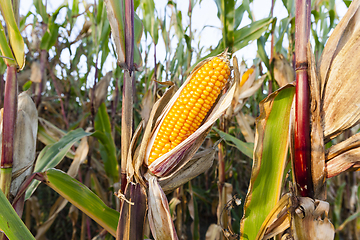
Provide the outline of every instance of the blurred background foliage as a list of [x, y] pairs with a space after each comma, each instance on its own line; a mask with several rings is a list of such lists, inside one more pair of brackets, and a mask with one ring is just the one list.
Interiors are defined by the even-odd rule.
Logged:
[[[142, 119], [146, 119], [155, 100], [165, 92], [168, 80], [179, 86], [187, 77], [195, 63], [207, 57], [215, 55], [227, 48], [242, 60], [244, 69], [254, 66], [257, 76], [266, 75], [263, 85], [246, 103], [240, 112], [227, 118], [224, 126], [220, 120], [214, 126], [219, 129], [210, 133], [203, 146], [212, 146], [220, 139], [224, 140], [222, 144], [222, 157], [226, 166], [220, 174], [217, 162], [205, 173], [168, 195], [179, 239], [218, 239], [206, 236], [215, 224], [222, 225], [220, 217], [229, 216], [230, 226], [222, 226], [232, 239], [236, 240], [243, 206], [238, 200], [246, 197], [253, 160], [246, 154], [254, 141], [254, 122], [259, 113], [258, 103], [270, 93], [284, 85], [284, 75], [293, 74], [295, 6], [292, 0], [272, 1], [270, 9], [262, 9], [265, 17], [257, 20], [253, 0], [217, 0], [187, 0], [187, 10], [179, 11], [178, 1], [166, 1], [162, 8], [153, 0], [134, 0], [135, 11], [143, 24], [135, 26], [135, 33], [143, 36], [138, 43], [142, 58], [142, 67], [135, 73], [134, 112], [134, 129]], [[120, 164], [121, 113], [123, 73], [116, 63], [115, 46], [111, 36], [104, 0], [63, 2], [56, 8], [49, 11], [49, 5], [53, 6], [53, 1], [34, 0], [30, 11], [23, 13], [19, 27], [25, 40], [26, 58], [25, 68], [18, 74], [19, 91], [28, 91], [36, 103], [40, 117], [37, 149], [39, 153], [46, 145], [57, 141], [68, 131], [79, 128], [94, 128], [104, 136], [101, 141], [89, 136], [89, 152], [78, 170], [77, 179], [89, 187], [111, 208], [118, 208], [113, 192], [118, 188], [119, 175], [111, 171]], [[42, 183], [25, 206], [24, 221], [38, 239], [113, 239], [110, 235], [106, 235], [98, 225], [70, 204], [58, 213], [53, 213], [60, 196]], [[331, 219], [337, 230], [336, 239], [356, 239], [360, 238], [358, 188], [358, 172], [343, 174], [328, 181], [328, 200], [331, 206]], [[338, 5], [346, 9], [352, 1], [312, 0], [311, 42], [318, 61], [327, 39], [339, 20]], [[216, 9], [215, 15], [202, 17], [218, 18], [219, 26], [198, 26], [194, 20], [194, 7], [206, 9], [210, 1]], [[219, 206], [219, 174], [224, 175], [227, 204]], [[3, 93], [6, 66], [0, 57], [0, 108], [3, 104]], [[208, 46], [201, 32], [215, 27], [217, 35], [212, 37], [218, 41]], [[74, 146], [56, 168], [67, 171], [72, 161]], [[283, 12], [287, 12], [282, 19], [274, 13], [274, 5]], [[349, 136], [357, 132], [357, 127], [346, 132]], [[50, 217], [54, 217], [53, 222], [43, 227]], [[340, 141], [343, 136], [339, 136], [333, 142]]]

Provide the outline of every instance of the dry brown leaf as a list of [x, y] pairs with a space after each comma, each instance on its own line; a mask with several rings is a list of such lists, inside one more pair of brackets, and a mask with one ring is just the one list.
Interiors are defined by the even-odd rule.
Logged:
[[295, 79], [295, 73], [294, 69], [290, 64], [284, 57], [282, 54], [276, 53], [273, 58], [274, 64], [274, 77], [279, 86], [282, 87], [289, 83], [293, 82]]
[[315, 195], [313, 196], [317, 199], [324, 200], [326, 199], [326, 186], [325, 182], [326, 178], [325, 159], [325, 152], [323, 130], [321, 123], [320, 95], [320, 82], [318, 79], [316, 72], [316, 67], [314, 54], [312, 53], [310, 44], [309, 43], [307, 51], [309, 67], [308, 69], [308, 73], [310, 85], [311, 103], [311, 156], [311, 171], [314, 190]]
[[[96, 86], [94, 96], [95, 96], [94, 101], [95, 110], [96, 109], [98, 109], [101, 104], [105, 101], [107, 97], [108, 89], [113, 73], [111, 70], [110, 72], [106, 73], [106, 75], [100, 80]], [[90, 99], [94, 98], [93, 97], [93, 91], [91, 88], [90, 95]]]
[[335, 230], [333, 226], [328, 218], [329, 205], [326, 201], [315, 200], [305, 197], [299, 197], [299, 205], [295, 209], [292, 215], [291, 227], [294, 235], [294, 240], [310, 240], [308, 239], [317, 240], [329, 240], [334, 239], [335, 234]]
[[222, 229], [219, 225], [215, 224], [211, 224], [208, 229], [206, 233], [205, 238], [207, 240], [220, 240], [223, 233], [222, 234]]
[[123, 26], [120, 26], [119, 22], [115, 15], [114, 10], [115, 6], [114, 5], [114, 1], [109, 0], [105, 0], [106, 9], [109, 21], [111, 28], [112, 38], [113, 36], [116, 48], [117, 60], [119, 66], [125, 69], [126, 68], [125, 57], [125, 41], [123, 37], [124, 31]]
[[40, 63], [36, 61], [34, 61], [31, 65], [31, 71], [30, 80], [34, 83], [40, 83], [42, 78], [42, 75], [40, 67]]
[[323, 118], [322, 123], [324, 131], [325, 143], [342, 132], [358, 123], [360, 119], [360, 107], [358, 103], [360, 102], [360, 96], [358, 93], [358, 88], [353, 86], [358, 86], [358, 77], [360, 73], [360, 69], [357, 64], [360, 60], [360, 55], [354, 53], [358, 52], [360, 45], [358, 39], [360, 35], [360, 13], [359, 9], [360, 5], [360, 1], [357, 0], [352, 3], [344, 17], [337, 26], [328, 41], [323, 52], [320, 64], [321, 94]]
[[254, 124], [254, 119], [250, 119], [245, 116], [244, 113], [240, 111], [235, 117], [236, 117], [236, 120], [244, 137], [247, 142], [251, 142], [254, 143], [255, 139], [255, 133], [252, 129], [250, 125]]
[[341, 50], [348, 41], [352, 34], [358, 29], [360, 22], [360, 16], [358, 10], [360, 6], [360, 1], [356, 0], [351, 3], [346, 13], [339, 23], [338, 23], [333, 32], [330, 36], [323, 51], [319, 66], [319, 74], [321, 85], [321, 97], [324, 93], [324, 89], [332, 63], [335, 57]]

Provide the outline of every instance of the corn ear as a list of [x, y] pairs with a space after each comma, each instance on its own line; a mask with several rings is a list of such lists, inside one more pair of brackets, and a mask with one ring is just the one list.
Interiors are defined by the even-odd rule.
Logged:
[[151, 150], [147, 156], [148, 162], [149, 165], [160, 157], [173, 149], [198, 129], [201, 124], [213, 106], [219, 95], [226, 83], [230, 75], [229, 61], [226, 56], [213, 57], [210, 61], [205, 63], [192, 74], [190, 79], [181, 90], [179, 95], [164, 118], [156, 132], [156, 136], [153, 140]]
[[183, 85], [173, 96], [157, 120], [150, 136], [150, 138], [146, 148], [144, 162], [152, 173], [159, 177], [164, 177], [170, 175], [172, 169], [179, 165], [183, 165], [190, 160], [202, 143], [214, 122], [218, 119], [229, 106], [235, 90], [235, 84], [229, 89], [225, 95], [220, 94], [215, 103], [203, 119], [197, 129], [189, 135], [180, 143], [172, 149], [163, 155], [159, 157], [153, 162], [149, 164], [149, 156], [157, 134], [166, 116], [170, 111], [172, 107], [176, 102], [182, 91], [193, 78], [201, 69], [205, 65], [215, 58], [223, 59], [227, 58], [227, 53], [223, 53], [215, 57], [210, 58], [198, 64], [186, 80]]

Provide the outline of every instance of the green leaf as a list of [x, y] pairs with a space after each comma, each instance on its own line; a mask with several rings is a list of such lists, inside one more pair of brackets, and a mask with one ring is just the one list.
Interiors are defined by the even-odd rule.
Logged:
[[47, 24], [49, 20], [49, 17], [46, 11], [46, 8], [42, 1], [43, 0], [33, 0], [33, 3], [36, 9], [36, 12], [41, 16], [44, 23]]
[[[262, 36], [263, 32], [264, 32], [268, 29], [269, 25], [269, 24], [274, 22], [276, 18], [271, 18], [269, 17], [252, 23], [238, 30], [234, 31], [234, 45], [232, 51], [234, 53], [244, 47], [248, 45], [251, 41], [256, 40]], [[222, 38], [219, 42], [217, 47], [209, 54], [202, 58], [201, 58], [194, 64], [190, 70], [199, 62], [210, 57], [215, 56], [219, 54], [225, 50], [222, 43]]]
[[[78, 141], [85, 136], [89, 136], [94, 133], [88, 133], [81, 129], [76, 129], [68, 133], [56, 143], [46, 146], [40, 153], [38, 157], [34, 168], [34, 172], [42, 172], [54, 167], [58, 165], [67, 153], [73, 144]], [[36, 189], [40, 182], [36, 180], [33, 180], [26, 192], [25, 199], [28, 199], [33, 193]]]
[[80, 182], [61, 171], [56, 169], [50, 169], [42, 174], [45, 179], [45, 183], [51, 188], [75, 206], [80, 210], [86, 214], [110, 233], [115, 237], [118, 222], [119, 218], [119, 212], [106, 206], [102, 200], [93, 192], [86, 186]]
[[234, 32], [234, 36], [235, 40], [234, 44], [234, 48], [233, 50], [234, 52], [248, 45], [250, 41], [256, 40], [257, 39], [261, 37], [264, 31], [265, 32], [268, 28], [270, 23], [273, 23], [276, 19], [277, 18], [272, 18], [268, 17], [270, 18], [265, 18], [254, 22]]
[[[24, 41], [21, 35], [18, 27], [16, 21], [14, 13], [11, 0], [1, 0], [0, 2], [0, 6], [2, 14], [2, 16], [6, 22], [7, 30], [9, 37], [9, 42], [15, 57], [16, 61], [19, 66], [20, 69], [24, 68], [25, 62]], [[0, 41], [1, 45], [3, 45], [3, 41]]]
[[238, 150], [243, 153], [247, 156], [252, 159], [253, 158], [253, 154], [254, 144], [252, 143], [247, 143], [242, 141], [235, 137], [220, 130], [216, 128], [213, 128], [219, 135], [222, 138], [227, 142], [229, 142], [233, 143]]
[[4, 29], [1, 23], [0, 26], [0, 46], [1, 52], [4, 57], [1, 57], [5, 62], [8, 65], [16, 65], [16, 62], [11, 50], [11, 49], [8, 43], [7, 38], [6, 38]]
[[110, 121], [105, 104], [106, 103], [102, 103], [99, 108], [95, 120], [95, 128], [96, 132], [92, 135], [97, 138], [101, 144], [100, 147], [100, 153], [102, 157], [104, 163], [104, 167], [106, 172], [108, 176], [112, 177], [113, 182], [117, 182], [119, 179], [119, 166], [117, 160], [116, 147], [114, 141], [112, 137], [111, 129], [111, 125]]
[[59, 14], [60, 10], [65, 7], [67, 6], [63, 4], [62, 5], [58, 7], [51, 17], [50, 21], [49, 19], [48, 28], [46, 32], [45, 32], [41, 40], [40, 45], [40, 49], [44, 50], [49, 51], [52, 46], [54, 46], [58, 38], [60, 25], [54, 22]]
[[263, 222], [279, 200], [282, 186], [283, 174], [287, 157], [289, 138], [289, 127], [290, 111], [295, 91], [295, 87], [291, 85], [287, 86], [275, 92], [265, 99], [260, 104], [260, 115], [256, 122], [257, 136], [257, 141], [255, 144], [253, 165], [250, 186], [245, 202], [244, 215], [240, 224], [241, 228], [242, 239], [247, 239], [251, 240], [255, 239], [260, 229]]
[[265, 45], [266, 41], [264, 37], [262, 36], [257, 40], [258, 54], [260, 58], [264, 63], [267, 69], [270, 69], [269, 59], [266, 53], [265, 49]]
[[1, 204], [0, 213], [0, 231], [4, 232], [8, 238], [8, 239], [15, 240], [31, 239], [35, 239], [23, 222], [19, 217], [7, 199], [2, 191], [0, 191], [0, 206]]

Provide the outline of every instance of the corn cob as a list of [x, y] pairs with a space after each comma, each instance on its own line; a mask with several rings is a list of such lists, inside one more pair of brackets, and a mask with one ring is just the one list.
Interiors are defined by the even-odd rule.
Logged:
[[200, 125], [212, 107], [228, 79], [230, 73], [229, 60], [225, 57], [215, 57], [205, 64], [196, 71], [186, 86], [182, 90], [179, 96], [165, 117], [158, 131], [151, 149], [148, 161], [149, 165], [158, 158], [173, 149], [198, 129]]
[[240, 83], [240, 87], [242, 87], [249, 78], [250, 75], [254, 72], [254, 68], [249, 68], [242, 76]]

